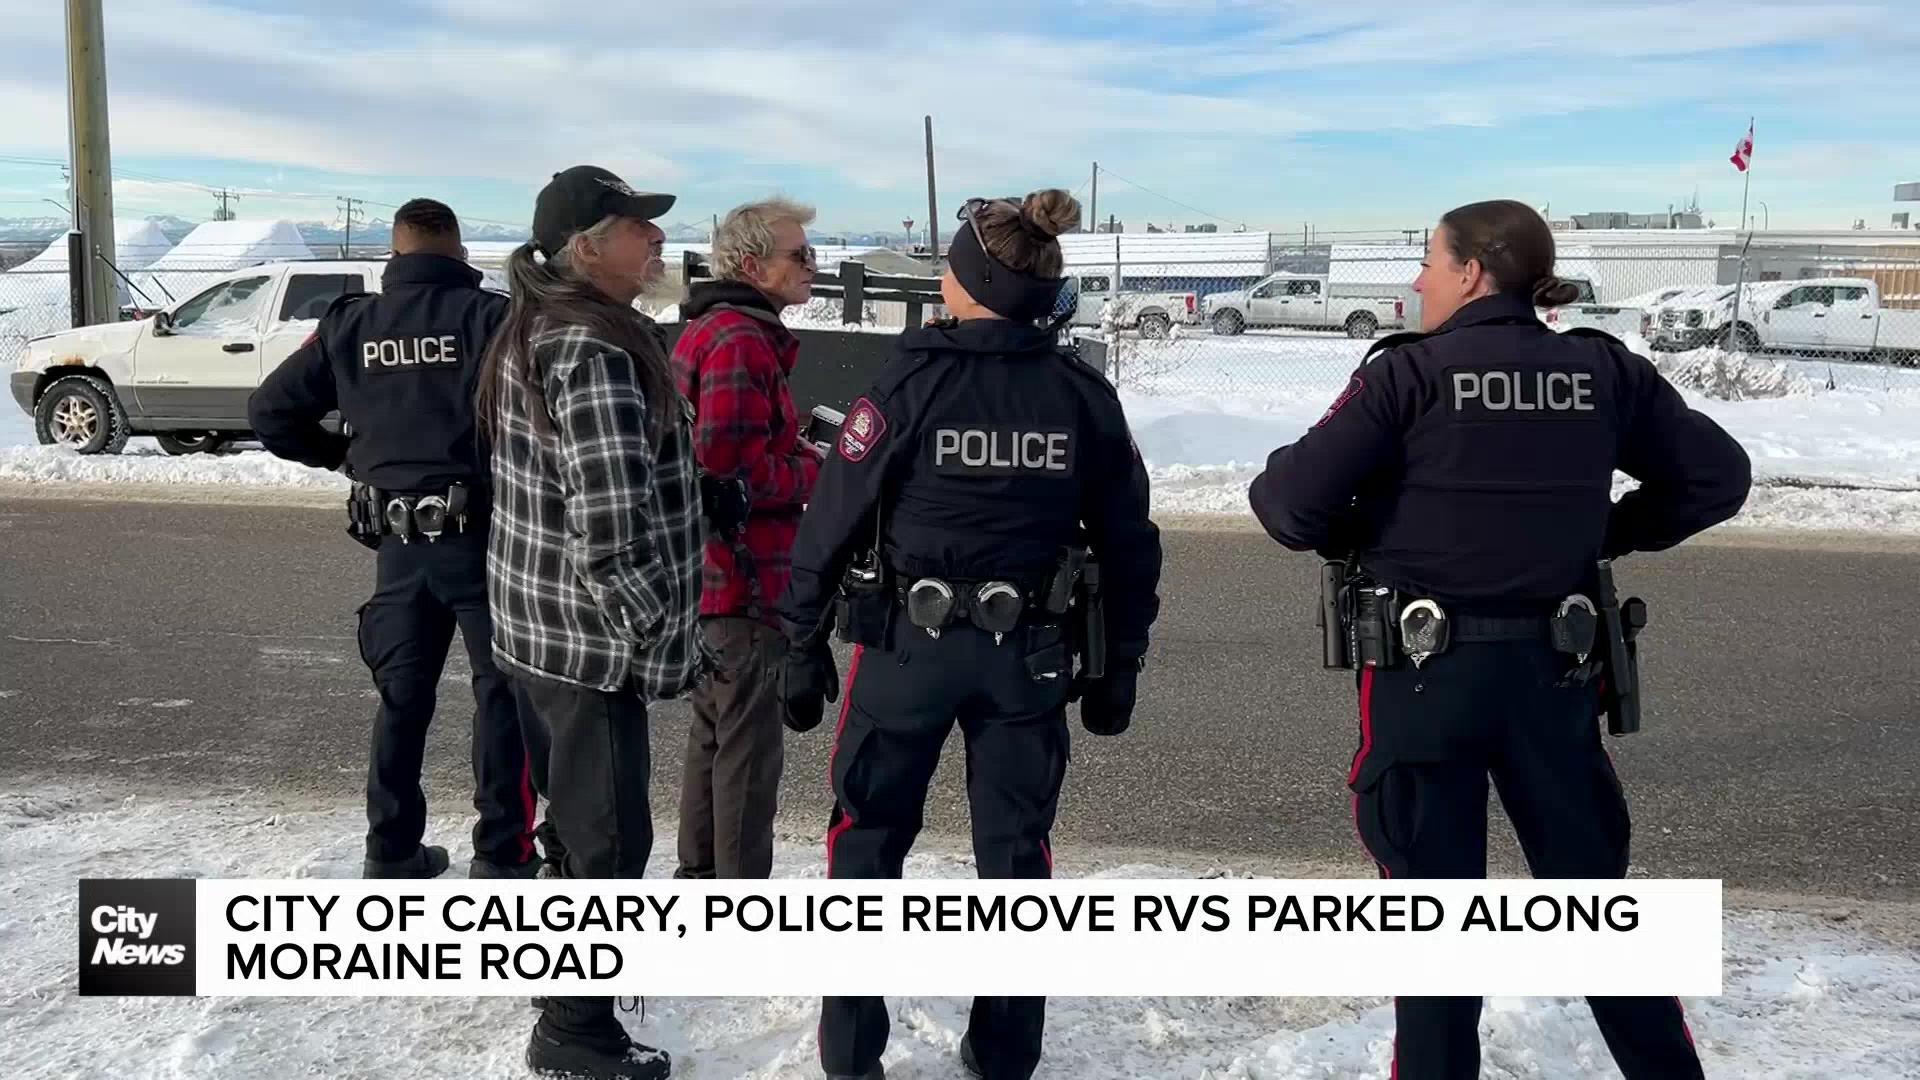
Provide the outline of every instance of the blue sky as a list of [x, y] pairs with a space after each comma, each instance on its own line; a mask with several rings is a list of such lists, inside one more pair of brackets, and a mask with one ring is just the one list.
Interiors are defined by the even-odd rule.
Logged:
[[[243, 189], [241, 215], [332, 220], [337, 194], [394, 204], [419, 193], [439, 196], [467, 217], [522, 224], [546, 175], [582, 160], [608, 165], [637, 186], [681, 195], [670, 221], [693, 223], [755, 196], [779, 190], [817, 204], [823, 230], [886, 228], [926, 217], [920, 117], [933, 114], [943, 218], [966, 196], [1084, 185], [1093, 159], [1104, 165], [1099, 208], [1139, 228], [1149, 221], [1316, 231], [1418, 227], [1459, 202], [1506, 195], [1564, 214], [1592, 210], [1659, 211], [1694, 194], [1721, 225], [1737, 219], [1742, 179], [1726, 160], [1751, 115], [1759, 116], [1752, 213], [1778, 227], [1885, 226], [1895, 182], [1920, 179], [1920, 113], [1913, 108], [1914, 70], [1920, 69], [1920, 16], [1907, 0], [1700, 0], [1523, 5], [1517, 17], [1489, 0], [1414, 5], [1386, 0], [1084, 0], [903, 3], [899, 0], [703, 0], [695, 5], [584, 0], [337, 0], [324, 5], [258, 0], [106, 0], [110, 101], [119, 212], [207, 216], [212, 197], [179, 181]], [[66, 156], [62, 6], [45, 0], [0, 0], [0, 159], [0, 194], [0, 217], [58, 213], [39, 198], [64, 198], [57, 165]]]

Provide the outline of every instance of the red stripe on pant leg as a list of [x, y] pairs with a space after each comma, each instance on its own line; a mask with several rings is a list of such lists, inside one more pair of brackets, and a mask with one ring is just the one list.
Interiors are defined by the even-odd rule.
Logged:
[[1690, 1027], [1686, 1019], [1684, 1007], [1677, 995], [1674, 999], [1676, 1007], [1680, 1014], [1683, 1033], [1690, 1047], [1697, 1049]]
[[[1359, 719], [1361, 734], [1361, 745], [1352, 762], [1347, 783], [1351, 785], [1357, 780], [1363, 765], [1370, 753], [1373, 739], [1373, 732], [1371, 703], [1374, 679], [1374, 670], [1369, 668], [1362, 671], [1359, 693]], [[1363, 850], [1376, 865], [1382, 878], [1391, 878], [1391, 873], [1387, 866], [1376, 857], [1368, 845], [1360, 824], [1359, 797], [1356, 792], [1352, 798], [1352, 813], [1356, 838]]]
[[[834, 764], [850, 711], [854, 686], [865, 647], [857, 644], [853, 651], [845, 684], [842, 690], [841, 706], [829, 758], [829, 789], [831, 793]], [[836, 810], [841, 816], [829, 829], [825, 837], [827, 876], [832, 878], [833, 855], [835, 843], [839, 836], [852, 826], [853, 820], [843, 807], [838, 805], [836, 793]]]
[[534, 856], [533, 832], [536, 825], [536, 808], [535, 793], [531, 783], [530, 766], [530, 757], [523, 757], [523, 765], [521, 779], [521, 790], [524, 812], [524, 822], [522, 830], [516, 840], [516, 847], [520, 854], [522, 864]]
[[1047, 866], [1050, 878], [1054, 871], [1054, 859], [1049, 844], [1043, 839], [1040, 844]]
[[1361, 733], [1361, 745], [1351, 765], [1348, 780], [1350, 785], [1356, 780], [1366, 759], [1370, 753], [1373, 739], [1371, 707], [1371, 701], [1374, 677], [1374, 670], [1369, 668], [1362, 671], [1359, 695], [1359, 718]]

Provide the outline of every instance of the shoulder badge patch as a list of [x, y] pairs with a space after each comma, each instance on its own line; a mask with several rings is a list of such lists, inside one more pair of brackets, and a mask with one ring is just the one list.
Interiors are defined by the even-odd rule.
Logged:
[[1340, 409], [1360, 393], [1363, 388], [1363, 381], [1360, 374], [1356, 373], [1352, 376], [1349, 384], [1333, 402], [1313, 427], [1317, 428], [1322, 427], [1332, 419]]
[[857, 463], [864, 460], [885, 433], [886, 423], [884, 416], [863, 396], [853, 406], [843, 424], [838, 449], [844, 459]]

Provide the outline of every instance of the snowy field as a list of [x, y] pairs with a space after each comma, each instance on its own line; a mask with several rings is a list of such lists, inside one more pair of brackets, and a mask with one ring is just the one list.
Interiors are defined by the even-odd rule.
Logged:
[[[1328, 333], [1255, 333], [1229, 338], [1202, 332], [1162, 343], [1125, 339], [1114, 358], [1128, 415], [1153, 479], [1156, 513], [1248, 516], [1245, 489], [1272, 450], [1301, 436], [1340, 390], [1370, 343]], [[1714, 400], [1688, 390], [1687, 399], [1734, 433], [1754, 458], [1757, 486], [1734, 527], [1840, 529], [1920, 534], [1920, 370], [1848, 362], [1766, 361], [1784, 395], [1743, 401]], [[344, 478], [280, 461], [256, 450], [212, 456], [168, 457], [149, 439], [132, 439], [123, 455], [86, 457], [34, 443], [31, 422], [12, 402], [0, 403], [0, 481], [77, 484], [237, 485], [345, 491]]]
[[[160, 801], [14, 792], [0, 797], [0, 1051], [9, 1078], [100, 1076], [130, 1078], [310, 1076], [392, 1078], [529, 1076], [519, 1059], [535, 1014], [518, 998], [80, 999], [75, 991], [75, 882], [82, 877], [338, 878], [356, 875], [364, 816], [358, 809], [264, 808], [235, 798]], [[1709, 1077], [1774, 1078], [1920, 1076], [1920, 956], [1818, 916], [1729, 909], [1725, 927], [1725, 994], [1684, 1001]], [[1292, 998], [1093, 998], [1050, 1001], [1043, 1078], [1230, 1080], [1388, 1077], [1392, 1015], [1385, 999]], [[623, 1015], [636, 1038], [669, 1049], [684, 1080], [818, 1078], [815, 998], [648, 999], [644, 1017]], [[1484, 1078], [1618, 1077], [1583, 1003], [1560, 999], [1493, 999], [1483, 1017]], [[968, 1012], [962, 999], [893, 999], [893, 1039], [884, 1061], [891, 1080], [963, 1080], [955, 1052]], [[1197, 877], [1221, 872], [1204, 864], [1087, 863], [1062, 850], [1061, 874], [1098, 877]], [[813, 837], [781, 842], [775, 876], [818, 877], [822, 860]], [[924, 853], [909, 860], [910, 878], [971, 877], [970, 859]], [[429, 839], [447, 844], [464, 867], [466, 821], [443, 816], [430, 823]], [[649, 876], [666, 876], [671, 855], [658, 845]]]

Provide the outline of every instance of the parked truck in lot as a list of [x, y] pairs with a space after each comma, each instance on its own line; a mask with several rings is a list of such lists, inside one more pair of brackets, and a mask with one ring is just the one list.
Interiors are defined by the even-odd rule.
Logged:
[[1251, 328], [1284, 327], [1314, 329], [1341, 329], [1354, 338], [1372, 338], [1382, 329], [1406, 326], [1406, 301], [1396, 296], [1364, 295], [1348, 286], [1330, 288], [1328, 276], [1276, 273], [1261, 280], [1248, 289], [1218, 293], [1205, 298], [1204, 314], [1216, 334], [1237, 335]]
[[69, 445], [82, 453], [117, 453], [133, 434], [152, 434], [169, 454], [214, 450], [228, 441], [248, 437], [247, 400], [258, 384], [305, 340], [329, 305], [345, 292], [378, 292], [383, 263], [315, 261], [258, 265], [226, 273], [196, 293], [140, 320], [83, 327], [30, 338], [11, 378], [11, 391], [18, 404], [32, 416], [40, 443]]
[[1878, 284], [1871, 279], [1838, 277], [1761, 283], [1747, 286], [1741, 297], [1737, 324], [1733, 322], [1732, 288], [1726, 290], [1723, 298], [1685, 308], [1670, 308], [1661, 314], [1657, 341], [1664, 343], [1696, 339], [1704, 330], [1708, 341], [1741, 351], [1856, 356], [1908, 366], [1920, 366], [1920, 312], [1883, 308]]
[[1612, 303], [1601, 303], [1597, 301], [1592, 281], [1582, 278], [1566, 278], [1582, 291], [1573, 302], [1542, 312], [1543, 322], [1559, 333], [1578, 327], [1598, 329], [1623, 340], [1634, 334], [1645, 335], [1649, 326], [1648, 311], [1687, 291], [1691, 287], [1677, 286], [1654, 290]]
[[1079, 274], [1074, 281], [1078, 299], [1072, 326], [1108, 326], [1120, 330], [1137, 330], [1143, 338], [1156, 339], [1166, 338], [1174, 325], [1194, 325], [1200, 321], [1199, 294], [1191, 292], [1112, 291], [1110, 274]]

